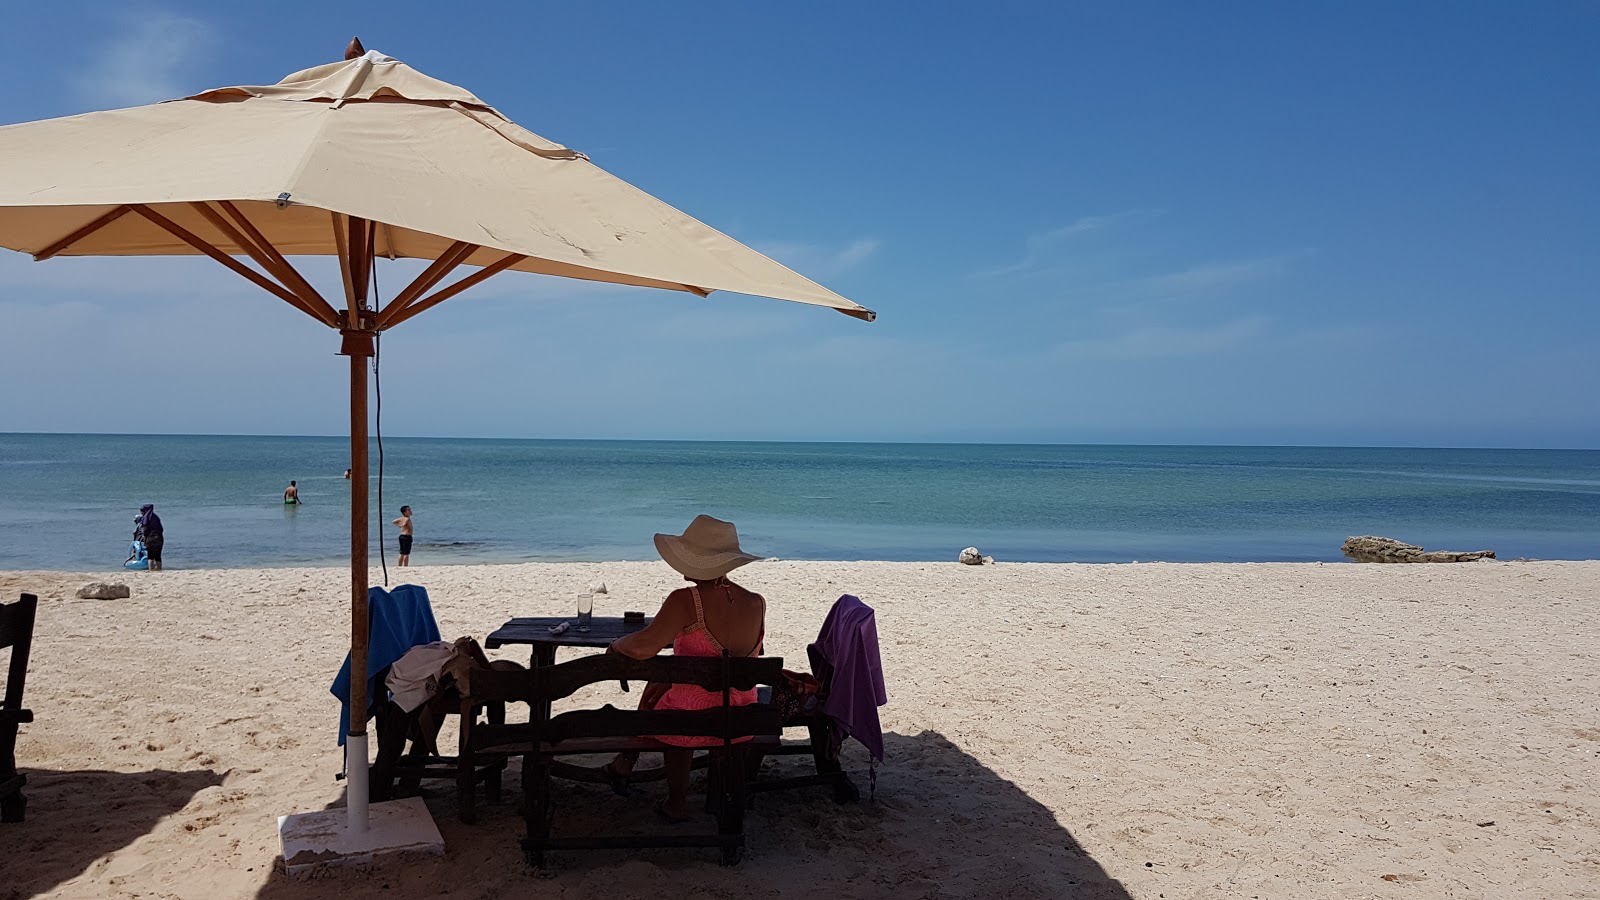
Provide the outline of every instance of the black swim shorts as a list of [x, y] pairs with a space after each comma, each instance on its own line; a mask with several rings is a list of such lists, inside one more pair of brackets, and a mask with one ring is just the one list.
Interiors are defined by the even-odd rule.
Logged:
[[413, 536], [403, 534], [399, 536], [399, 542], [400, 554], [405, 555], [409, 555], [411, 551], [413, 540]]

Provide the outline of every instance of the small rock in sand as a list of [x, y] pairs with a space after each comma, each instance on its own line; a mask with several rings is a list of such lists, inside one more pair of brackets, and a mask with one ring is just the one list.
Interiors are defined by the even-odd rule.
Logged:
[[82, 599], [123, 599], [131, 597], [131, 590], [125, 584], [114, 584], [95, 582], [86, 585], [78, 590], [76, 596]]

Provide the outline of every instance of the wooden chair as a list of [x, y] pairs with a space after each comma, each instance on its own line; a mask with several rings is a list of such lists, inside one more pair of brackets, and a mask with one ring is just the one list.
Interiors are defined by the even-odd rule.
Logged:
[[[532, 711], [528, 724], [482, 724], [463, 718], [461, 759], [476, 764], [491, 756], [522, 756], [527, 834], [523, 845], [529, 864], [542, 868], [548, 850], [666, 847], [719, 847], [723, 865], [737, 864], [744, 848], [743, 823], [750, 742], [734, 742], [743, 736], [774, 741], [781, 730], [779, 716], [769, 705], [728, 706], [729, 691], [776, 684], [782, 677], [781, 658], [658, 657], [639, 661], [618, 654], [603, 654], [515, 673], [473, 671], [463, 703], [526, 702]], [[553, 776], [571, 771], [558, 756], [660, 751], [664, 747], [648, 735], [710, 736], [723, 741], [709, 752], [708, 809], [716, 814], [717, 832], [708, 834], [552, 837], [553, 810], [550, 783]], [[629, 680], [695, 685], [724, 695], [724, 706], [698, 711], [618, 709], [610, 705], [547, 716], [550, 703], [567, 697], [588, 684]]]
[[37, 596], [25, 592], [17, 603], [0, 605], [0, 649], [11, 647], [10, 659], [3, 700], [0, 700], [0, 822], [15, 823], [24, 821], [26, 800], [21, 790], [27, 778], [16, 771], [15, 748], [19, 726], [33, 721], [33, 712], [21, 706], [37, 606]]
[[504, 723], [505, 704], [468, 704], [464, 711], [460, 693], [452, 682], [446, 682], [432, 699], [408, 713], [390, 699], [379, 708], [376, 715], [378, 753], [370, 772], [370, 796], [374, 802], [415, 795], [424, 779], [448, 779], [455, 782], [458, 796], [458, 814], [462, 821], [471, 824], [476, 820], [476, 785], [483, 782], [489, 802], [500, 801], [505, 759], [490, 759], [478, 765], [463, 766], [457, 756], [439, 753], [438, 736], [447, 717], [456, 714], [475, 717], [485, 715], [490, 723]]
[[[475, 764], [439, 752], [437, 738], [447, 717], [457, 714], [475, 720], [483, 714], [492, 725], [505, 723], [505, 703], [464, 703], [457, 685], [457, 673], [470, 678], [469, 672], [491, 668], [525, 672], [515, 661], [490, 661], [475, 640], [463, 637], [455, 642], [458, 655], [440, 676], [438, 692], [420, 707], [408, 712], [390, 699], [377, 708], [376, 723], [379, 750], [369, 780], [372, 801], [415, 795], [423, 779], [453, 779], [457, 785], [459, 818], [469, 824], [475, 821], [477, 783], [484, 783], [489, 802], [500, 800], [504, 757]], [[387, 680], [386, 670], [379, 683]]]

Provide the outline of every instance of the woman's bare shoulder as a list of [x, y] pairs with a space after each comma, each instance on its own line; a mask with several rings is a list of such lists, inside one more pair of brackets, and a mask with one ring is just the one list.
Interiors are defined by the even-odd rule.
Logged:
[[679, 618], [686, 614], [691, 619], [693, 618], [692, 605], [692, 594], [688, 588], [681, 588], [670, 592], [664, 600], [657, 615], [675, 618]]

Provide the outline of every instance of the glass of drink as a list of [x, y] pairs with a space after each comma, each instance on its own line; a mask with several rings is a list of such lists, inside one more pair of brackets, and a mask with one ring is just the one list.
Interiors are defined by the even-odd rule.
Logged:
[[591, 623], [593, 604], [593, 593], [584, 592], [577, 595], [577, 624], [579, 632], [587, 632]]

